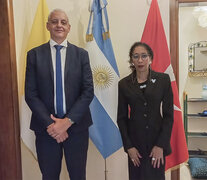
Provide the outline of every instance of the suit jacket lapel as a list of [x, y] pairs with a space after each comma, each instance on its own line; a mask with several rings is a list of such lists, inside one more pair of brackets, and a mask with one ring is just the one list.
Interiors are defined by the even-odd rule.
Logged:
[[69, 42], [67, 42], [66, 57], [65, 64], [64, 75], [64, 79], [65, 81], [63, 82], [68, 82], [68, 78], [67, 80], [68, 76], [68, 72], [70, 68], [69, 61], [71, 60], [72, 56], [71, 47]]
[[136, 79], [135, 78], [134, 74], [132, 73], [128, 80], [129, 81], [129, 85], [137, 98], [139, 98], [143, 100], [147, 100], [146, 99], [145, 95], [150, 94], [148, 93], [153, 92], [153, 89], [156, 84], [157, 77], [156, 76], [155, 72], [153, 71], [151, 71], [151, 77], [148, 79], [146, 88], [144, 92], [144, 94], [139, 87]]
[[52, 61], [51, 51], [49, 42], [48, 42], [45, 47], [46, 48], [47, 48], [45, 51], [43, 59], [49, 60], [48, 61], [48, 65], [50, 72], [52, 81], [54, 82], [54, 73]]
[[151, 71], [151, 76], [148, 80], [146, 89], [145, 90], [144, 94], [148, 94], [149, 92], [153, 92], [153, 90], [157, 80], [156, 73], [155, 75], [154, 71]]
[[136, 98], [140, 98], [144, 100], [145, 100], [145, 96], [144, 98], [143, 93], [141, 90], [138, 85], [138, 83], [136, 79], [136, 78], [133, 73], [132, 73], [129, 78], [128, 80], [129, 82], [129, 86], [135, 95]]

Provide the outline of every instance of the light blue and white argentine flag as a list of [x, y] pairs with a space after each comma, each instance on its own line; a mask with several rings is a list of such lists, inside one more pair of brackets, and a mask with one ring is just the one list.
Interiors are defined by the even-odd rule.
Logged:
[[93, 76], [94, 84], [95, 96], [90, 106], [91, 111], [92, 115], [93, 123], [89, 130], [91, 139], [100, 152], [104, 158], [106, 158], [122, 147], [122, 143], [120, 133], [116, 123], [117, 115], [118, 89], [119, 74], [116, 62], [114, 55], [109, 33], [109, 26], [106, 7], [108, 1], [104, 0], [93, 0], [89, 8], [90, 12], [90, 16], [88, 28], [86, 38], [87, 42], [86, 49], [88, 50]]

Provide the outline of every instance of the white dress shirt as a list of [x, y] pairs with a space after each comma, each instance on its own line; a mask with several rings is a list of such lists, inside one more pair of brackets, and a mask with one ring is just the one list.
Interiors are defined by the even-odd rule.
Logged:
[[61, 56], [61, 65], [62, 77], [62, 81], [63, 97], [63, 111], [65, 115], [66, 113], [66, 103], [65, 96], [64, 79], [65, 64], [66, 58], [67, 41], [67, 39], [64, 40], [61, 44], [57, 44], [54, 40], [50, 39], [50, 44], [52, 60], [54, 75], [54, 104], [55, 112], [57, 115], [56, 99], [56, 48], [53, 46], [58, 45], [60, 45], [64, 47], [60, 50]]

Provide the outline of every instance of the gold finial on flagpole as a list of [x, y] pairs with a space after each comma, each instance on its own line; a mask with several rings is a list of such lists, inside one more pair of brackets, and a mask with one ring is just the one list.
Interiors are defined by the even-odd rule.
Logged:
[[106, 32], [105, 32], [102, 34], [103, 38], [103, 40], [105, 40], [111, 37], [110, 36], [110, 35], [108, 31]]
[[93, 34], [86, 34], [86, 42], [94, 41], [93, 40]]

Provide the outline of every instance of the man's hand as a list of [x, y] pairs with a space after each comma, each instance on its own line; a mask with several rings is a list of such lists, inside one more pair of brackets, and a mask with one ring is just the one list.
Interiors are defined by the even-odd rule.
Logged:
[[163, 148], [156, 146], [155, 145], [152, 149], [150, 156], [152, 159], [152, 165], [155, 169], [156, 167], [159, 168], [160, 166], [162, 162], [162, 166], [164, 164], [163, 149]]
[[64, 134], [71, 125], [72, 125], [68, 118], [66, 117], [62, 119], [54, 117], [51, 113], [51, 119], [55, 121], [55, 122], [48, 126], [47, 130], [48, 134], [57, 140], [56, 137], [59, 138], [63, 136], [61, 135], [65, 135]]
[[55, 137], [55, 138], [58, 144], [59, 143], [60, 143], [64, 141], [68, 138], [68, 133], [67, 132], [63, 132], [63, 133]]
[[140, 158], [142, 158], [142, 157], [139, 152], [135, 147], [133, 147], [127, 150], [130, 158], [134, 165], [134, 166], [138, 166], [139, 168], [140, 162]]

